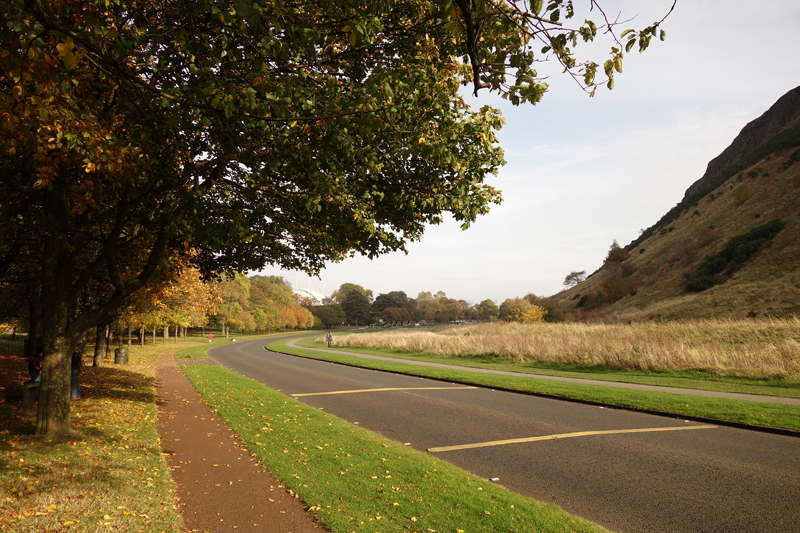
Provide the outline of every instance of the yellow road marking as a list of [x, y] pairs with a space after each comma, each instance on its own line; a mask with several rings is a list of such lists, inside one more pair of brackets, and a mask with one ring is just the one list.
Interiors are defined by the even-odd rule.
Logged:
[[301, 397], [323, 395], [346, 394], [369, 392], [394, 391], [428, 390], [451, 390], [474, 389], [478, 387], [423, 387], [419, 388], [391, 388], [369, 389], [356, 390], [336, 391], [312, 393], [296, 394], [289, 395], [296, 398]]
[[718, 428], [715, 426], [703, 425], [701, 426], [691, 426], [671, 427], [649, 428], [622, 430], [590, 431], [569, 433], [526, 438], [514, 439], [443, 447], [429, 448], [428, 451], [434, 453], [439, 452], [459, 450], [519, 443], [560, 439], [585, 436], [617, 434], [652, 432], [671, 431]]

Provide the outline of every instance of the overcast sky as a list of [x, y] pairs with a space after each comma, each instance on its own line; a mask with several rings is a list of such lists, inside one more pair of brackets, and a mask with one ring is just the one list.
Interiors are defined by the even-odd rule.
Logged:
[[[793, 0], [681, 0], [663, 26], [668, 40], [654, 43], [641, 56], [635, 49], [627, 56], [614, 90], [599, 89], [592, 99], [556, 68], [538, 68], [540, 75], [549, 74], [550, 91], [537, 106], [514, 107], [488, 95], [466, 98], [476, 108], [488, 103], [500, 108], [508, 122], [498, 136], [508, 164], [488, 183], [503, 190], [504, 202], [463, 232], [453, 220], [429, 228], [421, 242], [408, 245], [409, 254], [395, 253], [371, 261], [361, 256], [328, 266], [317, 280], [298, 272], [264, 268], [262, 274], [283, 276], [294, 285], [330, 293], [345, 282], [357, 283], [377, 294], [400, 289], [415, 298], [420, 291], [445, 291], [447, 296], [476, 303], [488, 298], [500, 302], [529, 293], [547, 297], [560, 291], [565, 276], [573, 270], [596, 271], [615, 238], [624, 247], [681, 200], [686, 189], [704, 174], [707, 163], [727, 147], [746, 124], [761, 115], [781, 96], [800, 84], [800, 2]], [[608, 15], [637, 16], [629, 26], [640, 28], [660, 19], [669, 9], [673, 0], [600, 1]], [[589, 0], [575, 0], [576, 7]]]

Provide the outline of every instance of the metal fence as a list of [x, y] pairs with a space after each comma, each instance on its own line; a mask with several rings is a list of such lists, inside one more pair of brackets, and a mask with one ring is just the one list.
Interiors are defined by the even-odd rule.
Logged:
[[25, 338], [18, 336], [14, 339], [4, 337], [0, 337], [0, 354], [5, 355], [15, 355], [24, 356], [24, 348]]

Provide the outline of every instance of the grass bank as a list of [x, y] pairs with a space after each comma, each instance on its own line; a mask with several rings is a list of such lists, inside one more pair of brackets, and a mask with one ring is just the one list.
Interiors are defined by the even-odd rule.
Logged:
[[128, 365], [115, 365], [110, 359], [103, 368], [88, 366], [80, 377], [81, 399], [71, 403], [71, 414], [74, 431], [57, 437], [34, 436], [37, 404], [21, 401], [22, 383], [28, 379], [26, 361], [18, 356], [0, 356], [0, 519], [0, 531], [14, 531], [147, 532], [178, 531], [181, 523], [173, 498], [171, 477], [161, 454], [156, 426], [156, 409], [154, 393], [154, 362], [161, 352], [176, 348], [171, 344], [130, 348]]
[[218, 366], [197, 365], [184, 367], [186, 374], [212, 407], [237, 433], [264, 465], [303, 500], [317, 519], [335, 533], [355, 532], [364, 533], [397, 531], [422, 532], [430, 531], [460, 533], [497, 530], [520, 532], [548, 531], [553, 532], [599, 532], [605, 530], [587, 521], [567, 514], [555, 505], [541, 503], [503, 489], [442, 461], [310, 407]]
[[[526, 376], [525, 373], [536, 373], [536, 369], [528, 368], [522, 373], [517, 363], [493, 359], [455, 357], [445, 358], [429, 354], [415, 355], [404, 354], [402, 358], [499, 370], [520, 372], [518, 376], [477, 373], [468, 370], [415, 366], [384, 360], [367, 359], [344, 354], [334, 354], [284, 346], [287, 341], [280, 341], [269, 345], [269, 349], [290, 354], [380, 370], [410, 374], [489, 387], [598, 403], [673, 415], [800, 431], [800, 406], [670, 393], [633, 390], [549, 380]], [[761, 386], [748, 379], [740, 388], [735, 379], [713, 378], [714, 386], [720, 386], [735, 392], [746, 390], [752, 393], [762, 390], [778, 395], [795, 396], [798, 384], [784, 383], [785, 387], [774, 388], [767, 385]], [[567, 372], [563, 370], [552, 372], [593, 379], [621, 380], [602, 372]], [[340, 337], [336, 337], [337, 349], [396, 357], [401, 354], [371, 349], [355, 349], [341, 346]], [[648, 384], [668, 386], [655, 375], [639, 375], [640, 379]], [[311, 340], [300, 340], [298, 344], [310, 347], [327, 347], [324, 343]], [[703, 388], [702, 380], [681, 378], [692, 382], [695, 388]], [[375, 334], [361, 337], [376, 337], [380, 334]], [[675, 374], [668, 377], [675, 380]]]

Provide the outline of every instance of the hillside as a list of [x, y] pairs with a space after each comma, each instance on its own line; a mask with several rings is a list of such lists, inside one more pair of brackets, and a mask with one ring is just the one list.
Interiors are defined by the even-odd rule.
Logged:
[[581, 283], [552, 297], [569, 314], [578, 319], [614, 321], [721, 317], [733, 318], [800, 315], [800, 90], [799, 86], [785, 95], [760, 117], [747, 125], [727, 149], [709, 163], [706, 173], [688, 189], [682, 200], [636, 240], [624, 247], [610, 252], [603, 266]]

